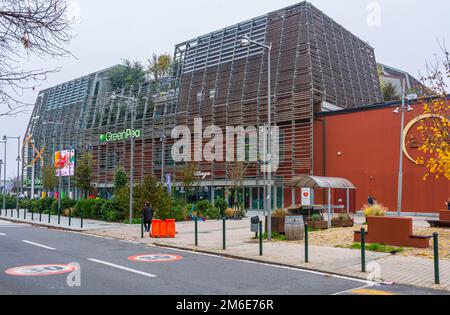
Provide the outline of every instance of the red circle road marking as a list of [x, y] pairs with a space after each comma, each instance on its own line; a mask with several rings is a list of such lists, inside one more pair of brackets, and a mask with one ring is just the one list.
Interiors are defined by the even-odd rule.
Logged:
[[[47, 265], [34, 265], [11, 268], [5, 271], [6, 274], [13, 276], [21, 276], [25, 277], [40, 276], [45, 276], [58, 275], [68, 273], [75, 271], [78, 267], [61, 264], [49, 264]], [[47, 270], [52, 267], [57, 269], [53, 270]]]
[[178, 261], [184, 258], [182, 256], [166, 254], [144, 254], [142, 255], [137, 255], [128, 257], [129, 260], [137, 262], [167, 262]]

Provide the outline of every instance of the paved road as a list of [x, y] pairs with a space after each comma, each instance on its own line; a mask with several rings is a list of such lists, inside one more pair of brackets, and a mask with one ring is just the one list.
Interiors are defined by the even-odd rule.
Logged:
[[[286, 268], [265, 265], [188, 252], [164, 249], [82, 234], [15, 224], [0, 221], [0, 294], [84, 294], [124, 294], [205, 295], [291, 295], [304, 294], [313, 295], [344, 294], [416, 294], [431, 294], [439, 292], [406, 287], [376, 287], [363, 281]], [[69, 287], [66, 280], [69, 274], [72, 280], [78, 279], [71, 273], [43, 276], [19, 276], [9, 274], [11, 268], [46, 264], [51, 265], [70, 264], [75, 263], [80, 266], [81, 286]], [[183, 256], [181, 260], [166, 262], [137, 262], [129, 260], [129, 256], [155, 254]], [[51, 268], [58, 270], [59, 266]]]

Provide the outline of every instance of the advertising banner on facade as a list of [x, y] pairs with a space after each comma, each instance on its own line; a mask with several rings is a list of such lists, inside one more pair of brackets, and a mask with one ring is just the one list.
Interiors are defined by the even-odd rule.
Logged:
[[71, 150], [56, 151], [55, 154], [55, 159], [54, 157], [55, 165], [54, 165], [56, 172], [56, 176], [60, 176], [65, 177], [70, 176], [74, 176], [75, 168], [75, 150]]

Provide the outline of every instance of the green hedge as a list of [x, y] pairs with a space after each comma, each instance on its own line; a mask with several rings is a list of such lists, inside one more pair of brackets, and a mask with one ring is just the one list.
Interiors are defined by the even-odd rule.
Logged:
[[105, 202], [105, 200], [101, 199], [86, 199], [84, 200], [80, 200], [75, 206], [74, 216], [79, 217], [81, 217], [82, 212], [83, 213], [83, 217], [87, 219], [92, 219], [101, 220], [102, 218], [102, 207]]

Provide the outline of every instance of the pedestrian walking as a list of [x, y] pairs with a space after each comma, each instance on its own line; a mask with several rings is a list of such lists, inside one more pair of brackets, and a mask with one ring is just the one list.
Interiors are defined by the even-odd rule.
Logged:
[[150, 232], [151, 228], [152, 220], [153, 220], [154, 212], [155, 212], [153, 208], [149, 202], [147, 202], [144, 207], [142, 211], [142, 215], [144, 220], [144, 227], [146, 232]]

